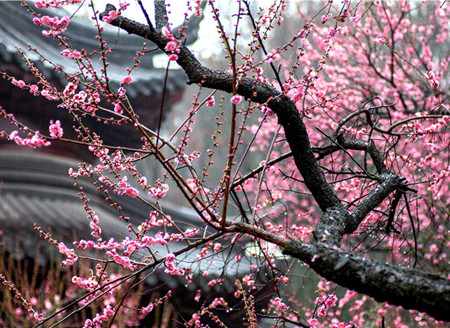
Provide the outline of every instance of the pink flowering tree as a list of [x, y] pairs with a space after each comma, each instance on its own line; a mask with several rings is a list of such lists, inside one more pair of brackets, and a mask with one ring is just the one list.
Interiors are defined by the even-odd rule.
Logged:
[[[111, 90], [105, 69], [103, 76], [91, 74], [87, 83], [76, 77], [70, 78], [64, 90], [53, 89], [43, 78], [34, 86], [8, 76], [12, 84], [59, 103], [82, 119], [81, 113], [114, 115], [118, 122], [131, 122], [142, 137], [142, 147], [134, 149], [117, 149], [104, 144], [93, 130], [79, 136], [98, 160], [98, 165], [82, 165], [68, 173], [75, 179], [88, 175], [101, 190], [139, 199], [150, 207], [151, 218], [143, 218], [142, 231], [129, 226], [134, 238], [123, 241], [103, 241], [98, 224], [101, 218], [90, 214], [93, 240], [74, 241], [74, 247], [58, 243], [59, 251], [66, 256], [64, 265], [76, 265], [77, 250], [96, 249], [127, 272], [123, 281], [162, 267], [166, 275], [183, 276], [189, 284], [198, 272], [178, 260], [186, 253], [198, 248], [200, 261], [214, 260], [223, 247], [246, 242], [246, 252], [229, 261], [230, 267], [246, 255], [253, 271], [236, 280], [234, 296], [245, 310], [245, 324], [254, 328], [262, 318], [279, 327], [289, 323], [300, 327], [427, 326], [439, 326], [450, 319], [449, 245], [450, 169], [450, 112], [448, 100], [448, 3], [442, 2], [325, 1], [312, 12], [281, 0], [262, 8], [253, 7], [249, 1], [238, 0], [231, 18], [234, 27], [228, 30], [218, 3], [210, 0], [203, 9], [198, 0], [191, 3], [191, 14], [212, 16], [216, 24], [218, 44], [222, 44], [228, 69], [221, 71], [201, 63], [183, 42], [183, 30], [172, 30], [165, 1], [154, 1], [155, 19], [150, 19], [146, 8], [138, 1], [148, 21], [144, 24], [129, 19], [126, 2], [118, 8], [108, 4], [103, 12], [94, 11], [93, 19], [99, 30], [99, 45], [106, 68], [110, 47], [101, 42], [102, 21], [151, 42], [167, 55], [170, 67], [177, 65], [186, 73], [190, 84], [198, 85], [199, 91], [182, 124], [166, 138], [142, 124], [127, 99], [126, 88], [133, 83], [133, 69], [129, 70], [118, 89]], [[198, 227], [167, 234], [166, 227], [176, 225], [159, 204], [169, 191], [168, 182], [173, 181], [179, 194], [198, 217]], [[89, 73], [89, 56], [80, 49], [72, 49], [62, 34], [70, 25], [69, 18], [29, 17], [44, 27], [43, 34], [62, 42], [61, 55], [80, 63], [80, 75]], [[57, 118], [49, 125], [49, 133], [30, 132], [16, 120], [17, 130], [4, 136], [22, 146], [49, 147], [53, 139], [63, 139], [63, 130]], [[196, 117], [210, 107], [220, 108], [220, 115], [209, 118], [213, 131], [211, 146], [203, 154], [189, 143], [192, 136], [201, 135], [207, 127], [195, 126]], [[74, 277], [73, 283], [88, 294], [87, 301], [102, 297], [105, 286], [112, 289], [121, 284], [106, 278], [106, 271], [100, 276]], [[258, 289], [257, 272], [262, 266], [272, 270], [277, 293], [260, 309], [255, 306], [254, 295]], [[213, 310], [228, 307], [231, 301], [219, 296], [185, 321], [187, 326], [201, 327], [205, 317], [220, 322]], [[317, 275], [315, 296], [301, 294], [303, 283], [292, 260], [299, 260]], [[149, 181], [134, 164], [147, 156], [153, 156], [165, 172], [157, 181]], [[85, 323], [86, 327], [112, 322], [123, 303], [118, 301], [114, 306], [109, 305]], [[152, 252], [152, 245], [183, 244], [181, 248], [163, 258]], [[81, 2], [73, 1], [37, 1], [37, 7], [57, 7], [63, 4]], [[151, 312], [161, 301], [157, 300], [140, 309], [141, 314]], [[46, 324], [48, 316], [31, 311], [39, 324]], [[225, 149], [226, 158], [215, 161], [217, 149]], [[212, 187], [209, 174], [220, 172], [220, 177]], [[144, 260], [133, 257], [137, 252], [148, 254]], [[210, 282], [211, 286], [222, 281], [215, 276]], [[107, 100], [108, 107], [99, 105], [101, 100]]]

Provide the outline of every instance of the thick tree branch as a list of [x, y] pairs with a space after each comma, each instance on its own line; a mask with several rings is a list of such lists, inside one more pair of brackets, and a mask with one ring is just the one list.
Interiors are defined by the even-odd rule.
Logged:
[[450, 281], [442, 276], [421, 273], [416, 270], [402, 268], [378, 262], [374, 260], [321, 243], [306, 244], [294, 241], [290, 241], [286, 247], [284, 253], [290, 255], [303, 261], [324, 278], [355, 291], [369, 295], [379, 302], [387, 302], [391, 304], [400, 305], [407, 309], [415, 309], [429, 314], [439, 320], [450, 320]]
[[353, 233], [368, 214], [383, 202], [394, 190], [413, 191], [404, 184], [404, 179], [394, 174], [384, 173], [378, 177], [379, 183], [354, 209], [352, 213], [343, 210], [339, 207], [333, 208], [328, 208], [322, 215], [315, 229], [314, 234], [316, 240], [329, 244], [338, 246], [344, 235]]
[[[319, 160], [330, 154], [341, 149], [338, 145], [330, 145], [323, 147], [311, 147], [312, 151], [317, 155], [315, 160]], [[244, 176], [233, 182], [232, 189], [241, 184], [247, 180], [253, 177], [264, 169], [264, 165], [261, 165], [256, 168]], [[267, 166], [270, 166], [280, 162], [287, 158], [292, 157], [292, 151], [289, 151], [276, 158], [267, 162]]]
[[[295, 163], [303, 177], [305, 184], [323, 211], [331, 207], [343, 207], [333, 190], [327, 182], [323, 173], [319, 166], [311, 148], [308, 134], [302, 118], [293, 101], [269, 85], [243, 76], [239, 81], [237, 93], [255, 102], [268, 105], [276, 114], [280, 123], [284, 129], [286, 137], [292, 151]], [[232, 93], [233, 87], [233, 75], [220, 71], [214, 71], [203, 66], [195, 57], [185, 45], [181, 44], [177, 62], [187, 75], [190, 83], [196, 83], [208, 88], [216, 89]], [[148, 26], [121, 16], [111, 22], [112, 25], [120, 27], [129, 33], [137, 35], [152, 41], [161, 49], [165, 48], [167, 40], [159, 30], [151, 30]], [[108, 5], [100, 17], [107, 16], [109, 11], [114, 9], [112, 5]]]
[[376, 208], [377, 206], [395, 190], [404, 187], [403, 183], [404, 179], [400, 178], [394, 174], [386, 174], [388, 173], [380, 175], [379, 180], [379, 185], [372, 190], [353, 211], [352, 222], [349, 222], [346, 228], [347, 228], [346, 233], [351, 233], [356, 230], [356, 229], [369, 212]]

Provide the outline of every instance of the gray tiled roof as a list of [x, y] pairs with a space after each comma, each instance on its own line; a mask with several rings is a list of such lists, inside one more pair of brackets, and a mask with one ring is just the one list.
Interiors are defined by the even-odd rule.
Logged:
[[[39, 55], [27, 51], [27, 55], [34, 62], [47, 78], [59, 79], [64, 86], [66, 81], [62, 73], [54, 72], [52, 63], [61, 66], [69, 75], [78, 72], [78, 67], [73, 60], [59, 55], [62, 48], [58, 47], [58, 41], [42, 35], [42, 30], [47, 28], [35, 25], [32, 21], [32, 16], [21, 6], [19, 1], [0, 1], [0, 16], [2, 21], [0, 25], [0, 59], [8, 63], [19, 64], [26, 72], [25, 62], [17, 52], [16, 45], [24, 50], [28, 49], [28, 43], [37, 48], [47, 60], [43, 63]], [[134, 64], [132, 59], [135, 55], [137, 50], [141, 49], [144, 41], [146, 41], [149, 52], [141, 58], [141, 63], [138, 69], [133, 72], [134, 82], [127, 87], [127, 93], [131, 97], [141, 94], [146, 96], [161, 93], [166, 70], [154, 68], [152, 61], [154, 55], [161, 54], [151, 42], [136, 36], [129, 35], [125, 32], [106, 30], [101, 34], [109, 46], [114, 46], [114, 51], [108, 55], [108, 60], [111, 64], [108, 68], [108, 76], [110, 77], [112, 86], [116, 87], [126, 74], [126, 67], [130, 67]], [[68, 37], [73, 48], [79, 50], [84, 49], [90, 51], [99, 49], [98, 42], [95, 38], [98, 30], [92, 25], [75, 17], [71, 21], [67, 29], [63, 34]], [[183, 88], [186, 84], [187, 79], [185, 73], [181, 70], [173, 70], [169, 75], [167, 86], [167, 92]], [[196, 40], [200, 18], [194, 17], [189, 22], [185, 41], [188, 45]], [[40, 10], [30, 4], [34, 11], [43, 15], [54, 16], [58, 14], [50, 9]], [[95, 68], [99, 70], [103, 66], [98, 57], [92, 57]]]
[[[16, 152], [0, 151], [0, 231], [0, 245], [18, 259], [26, 257], [35, 258], [36, 248], [40, 248], [40, 262], [45, 265], [54, 254], [54, 248], [33, 230], [34, 223], [52, 234], [55, 238], [71, 247], [70, 242], [75, 239], [92, 239], [86, 212], [71, 179], [67, 173], [69, 167], [77, 168], [77, 163], [57, 156], [29, 151]], [[223, 253], [217, 254], [211, 259], [207, 258], [200, 261], [197, 257], [200, 249], [196, 248], [180, 256], [177, 263], [178, 267], [190, 267], [196, 277], [195, 282], [190, 288], [201, 288], [206, 291], [212, 289], [206, 285], [207, 279], [200, 275], [207, 270], [210, 276], [224, 275], [228, 281], [222, 286], [231, 290], [236, 276], [242, 276], [250, 271], [250, 263], [244, 256], [241, 263], [234, 264], [234, 256], [239, 251], [237, 247], [233, 249], [225, 249]], [[109, 207], [98, 191], [82, 176], [77, 182], [83, 185], [85, 194], [90, 200], [90, 204], [100, 219], [103, 240], [114, 239], [121, 242], [125, 236], [132, 237], [125, 222], [119, 220], [116, 211]], [[167, 203], [163, 206], [175, 221], [182, 222], [185, 227], [199, 226], [200, 222], [194, 212]], [[148, 217], [149, 208], [141, 202], [130, 202], [131, 198], [127, 197], [125, 202], [118, 201], [123, 208], [125, 215], [130, 215], [133, 222], [139, 222], [139, 217]], [[162, 282], [172, 288], [178, 285], [186, 285], [186, 278], [169, 276], [159, 269], [146, 279], [152, 286]], [[183, 241], [164, 246], [156, 245], [151, 246], [151, 250], [159, 258], [164, 258], [170, 252], [175, 252], [186, 246]]]

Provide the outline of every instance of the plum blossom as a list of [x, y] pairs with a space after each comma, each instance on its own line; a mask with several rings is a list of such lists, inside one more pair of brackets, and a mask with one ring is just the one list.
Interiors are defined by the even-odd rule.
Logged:
[[21, 87], [19, 88], [24, 89], [26, 87], [26, 83], [22, 80], [17, 80], [14, 78], [12, 78], [11, 83], [16, 86]]
[[27, 146], [31, 148], [35, 148], [46, 147], [50, 146], [51, 143], [45, 139], [40, 136], [39, 131], [36, 131], [32, 137], [30, 138], [22, 138], [18, 135], [18, 131], [14, 131], [10, 133], [9, 139], [13, 141], [17, 144], [23, 146]]
[[140, 311], [141, 314], [146, 314], [152, 312], [154, 308], [154, 305], [151, 301], [146, 307], [142, 307], [142, 309]]
[[318, 308], [317, 311], [317, 315], [320, 317], [324, 317], [327, 313], [329, 308], [332, 307], [336, 306], [338, 300], [334, 292], [330, 294], [325, 294], [320, 297], [316, 298], [315, 302]]
[[240, 103], [242, 100], [242, 96], [238, 95], [233, 95], [231, 99], [231, 103], [236, 105]]
[[305, 48], [309, 48], [310, 46], [310, 45], [309, 41], [305, 38], [304, 38], [302, 39], [301, 40], [302, 44]]
[[130, 197], [134, 198], [138, 196], [139, 192], [136, 188], [130, 187], [128, 189], [127, 187], [125, 194]]
[[206, 102], [206, 105], [209, 107], [213, 107], [215, 104], [215, 100], [214, 96], [211, 96], [211, 98], [210, 96]]
[[287, 310], [288, 310], [288, 306], [283, 302], [282, 301], [279, 297], [277, 297], [275, 298], [270, 300], [270, 302], [275, 308], [284, 312]]
[[164, 49], [164, 50], [169, 52], [176, 51], [177, 49], [177, 43], [173, 41], [171, 41], [167, 43]]
[[267, 63], [271, 63], [273, 61], [279, 61], [281, 58], [280, 54], [274, 51], [272, 53], [268, 53], [266, 56], [265, 61]]
[[118, 15], [117, 11], [113, 10], [111, 10], [108, 14], [108, 16], [104, 16], [102, 19], [104, 22], [109, 23], [110, 23], [118, 17]]
[[195, 3], [194, 8], [194, 16], [199, 17], [201, 17], [202, 13], [201, 0], [195, 0], [194, 3]]
[[166, 267], [165, 272], [170, 274], [173, 275], [184, 275], [184, 270], [179, 268], [175, 266], [174, 262], [176, 258], [174, 254], [173, 253], [169, 253], [166, 257], [165, 261], [165, 265]]
[[63, 94], [65, 97], [69, 97], [74, 94], [78, 86], [77, 84], [70, 82], [66, 85], [66, 86], [63, 92]]
[[61, 51], [60, 54], [65, 57], [75, 59], [81, 59], [82, 57], [82, 56], [81, 52], [77, 51], [78, 50], [65, 49]]
[[161, 31], [161, 32], [165, 37], [168, 41], [164, 49], [164, 50], [167, 54], [169, 59], [169, 61], [174, 61], [178, 60], [178, 55], [177, 55], [180, 51], [179, 45], [180, 41], [176, 39], [170, 31], [166, 26], [164, 26]]
[[50, 30], [45, 30], [41, 32], [45, 36], [50, 36], [57, 37], [58, 35], [66, 30], [68, 25], [70, 21], [70, 19], [68, 16], [64, 16], [60, 19], [56, 16], [52, 18], [48, 16], [44, 16], [41, 18], [35, 18], [33, 19], [33, 23], [39, 26], [42, 25], [49, 27], [50, 27]]
[[59, 120], [58, 120], [54, 123], [51, 121], [50, 120], [49, 132], [52, 139], [58, 139], [62, 137], [63, 133], [63, 129]]
[[177, 61], [178, 59], [178, 55], [174, 54], [169, 54], [168, 57], [169, 61]]
[[36, 96], [37, 94], [38, 96], [39, 89], [40, 88], [36, 85], [31, 85], [30, 88], [30, 93]]
[[123, 114], [123, 108], [122, 104], [118, 103], [117, 102], [114, 106], [114, 111], [119, 114]]
[[62, 265], [67, 266], [73, 265], [77, 260], [78, 258], [73, 249], [69, 249], [62, 241], [58, 246], [59, 252], [67, 256], [67, 260], [63, 261], [62, 264]]
[[70, 4], [78, 4], [82, 2], [82, 0], [43, 0], [39, 1], [36, 1], [35, 4], [36, 7], [41, 9], [45, 9], [51, 7], [55, 8], [59, 8], [63, 5]]
[[132, 76], [128, 75], [129, 76], [124, 77], [122, 82], [126, 85], [128, 86], [133, 80]]
[[161, 32], [166, 38], [170, 38], [171, 34], [170, 30], [165, 26], [163, 26], [161, 30]]
[[216, 308], [218, 306], [224, 306], [224, 307], [228, 306], [228, 304], [224, 299], [223, 297], [219, 297], [214, 299], [209, 306], [210, 309]]
[[164, 197], [167, 193], [169, 190], [169, 186], [165, 183], [157, 182], [155, 185], [155, 187], [151, 187], [148, 192], [149, 196], [153, 198], [160, 199]]

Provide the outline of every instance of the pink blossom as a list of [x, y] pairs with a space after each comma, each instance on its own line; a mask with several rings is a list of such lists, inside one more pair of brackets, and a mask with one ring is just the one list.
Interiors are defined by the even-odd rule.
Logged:
[[146, 314], [152, 312], [152, 311], [154, 307], [153, 303], [151, 301], [146, 307], [142, 307], [140, 311], [141, 314]]
[[178, 59], [178, 55], [174, 54], [169, 54], [168, 57], [169, 61], [177, 61]]
[[254, 287], [255, 283], [255, 281], [252, 274], [247, 274], [249, 275], [244, 276], [242, 280], [244, 284], [250, 287]]
[[160, 199], [164, 197], [167, 193], [169, 190], [169, 186], [165, 183], [161, 183], [163, 184], [158, 184], [154, 187], [151, 187], [149, 190], [148, 194], [153, 198]]
[[233, 95], [231, 99], [231, 103], [236, 105], [240, 103], [242, 100], [242, 96], [238, 95]]
[[328, 20], [332, 15], [330, 14], [326, 15], [323, 15], [321, 18], [322, 24], [326, 23]]
[[161, 30], [161, 32], [166, 38], [170, 38], [172, 35], [169, 29], [165, 26], [163, 26]]
[[202, 294], [202, 290], [201, 289], [197, 289], [197, 292], [196, 292], [194, 300], [197, 302], [199, 301]]
[[59, 252], [67, 256], [67, 260], [63, 261], [62, 264], [62, 265], [67, 266], [72, 265], [76, 262], [78, 258], [73, 249], [70, 249], [62, 242], [58, 244]]
[[65, 97], [69, 97], [74, 94], [76, 90], [78, 85], [74, 83], [70, 82], [66, 85], [66, 86], [63, 92], [63, 94]]
[[74, 59], [80, 59], [82, 58], [82, 54], [79, 51], [75, 50], [65, 49], [60, 52], [61, 56], [62, 54], [65, 58], [66, 57]]
[[119, 4], [121, 11], [123, 11], [127, 9], [130, 5], [130, 3], [126, 2], [121, 2], [120, 0]]
[[211, 309], [215, 308], [220, 305], [221, 306], [228, 306], [228, 303], [222, 298], [224, 297], [218, 297], [220, 298], [215, 298], [209, 306], [210, 310]]
[[194, 12], [194, 16], [199, 17], [201, 17], [202, 13], [201, 0], [195, 0]]
[[123, 108], [122, 104], [118, 103], [117, 102], [114, 106], [114, 111], [119, 114], [123, 114]]
[[35, 94], [33, 95], [37, 95], [38, 91], [39, 91], [39, 87], [36, 85], [31, 85], [30, 88], [30, 93]]
[[171, 41], [167, 43], [164, 49], [165, 51], [170, 52], [176, 51], [178, 48], [178, 46], [176, 42], [175, 41]]
[[31, 148], [35, 148], [46, 147], [50, 146], [51, 143], [45, 139], [40, 136], [39, 131], [36, 131], [32, 137], [30, 138], [24, 138], [24, 139], [19, 136], [18, 135], [18, 131], [14, 131], [10, 134], [9, 139], [14, 141], [17, 144], [23, 146], [27, 146]]
[[63, 129], [59, 120], [58, 119], [55, 123], [49, 122], [51, 123], [49, 127], [49, 132], [52, 139], [58, 139], [62, 137], [63, 133]]
[[14, 141], [17, 143], [15, 144], [20, 144], [21, 139], [18, 135], [19, 133], [18, 131], [14, 131], [10, 133], [9, 139]]
[[139, 193], [137, 189], [132, 187], [128, 188], [127, 187], [125, 194], [130, 197], [134, 197], [133, 198], [137, 197]]
[[283, 312], [287, 310], [288, 310], [288, 306], [283, 302], [281, 300], [279, 297], [277, 297], [269, 301], [274, 307]]
[[44, 16], [41, 18], [35, 18], [33, 19], [33, 23], [39, 26], [42, 25], [46, 25], [44, 26], [50, 27], [50, 30], [44, 31], [41, 33], [45, 36], [51, 36], [55, 37], [59, 35], [60, 33], [65, 31], [70, 21], [70, 17], [64, 16], [60, 19], [58, 17], [54, 17], [52, 18], [48, 16]]
[[118, 17], [118, 13], [116, 11], [112, 10], [108, 13], [108, 16], [104, 16], [102, 19], [104, 22], [109, 23], [110, 23]]
[[22, 89], [24, 89], [26, 87], [26, 83], [22, 80], [17, 80], [14, 78], [12, 78], [11, 82], [12, 84], [17, 86], [21, 88]]
[[78, 4], [82, 2], [84, 0], [63, 0], [65, 1], [59, 0], [42, 0], [40, 1], [36, 1], [35, 4], [36, 7], [42, 9], [51, 7], [56, 8], [60, 8], [62, 4]]
[[132, 76], [129, 75], [123, 78], [123, 82], [125, 85], [129, 85], [133, 80]]
[[86, 99], [87, 95], [85, 91], [81, 91], [79, 92], [73, 96], [73, 100], [80, 103], [85, 101], [84, 100]]
[[302, 44], [305, 48], [309, 48], [310, 46], [310, 45], [309, 41], [305, 38], [304, 38], [302, 39], [301, 40]]
[[209, 97], [206, 103], [207, 106], [209, 107], [213, 107], [215, 104], [215, 100], [214, 96], [210, 96], [212, 97]]

